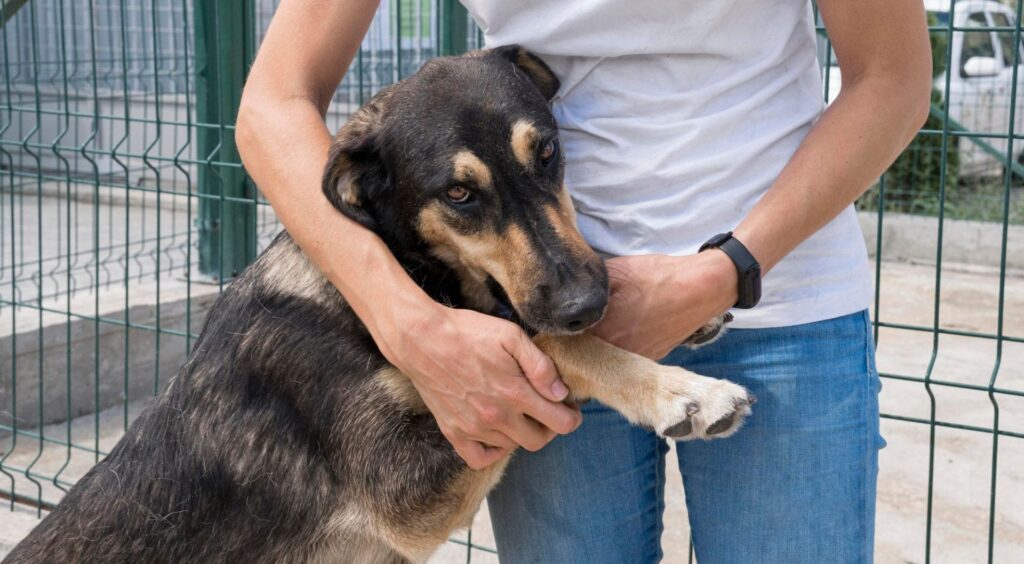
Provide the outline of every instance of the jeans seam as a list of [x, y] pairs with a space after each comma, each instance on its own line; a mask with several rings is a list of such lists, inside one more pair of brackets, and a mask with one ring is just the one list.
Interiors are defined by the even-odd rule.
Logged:
[[657, 562], [660, 558], [660, 542], [662, 531], [662, 522], [664, 510], [664, 473], [661, 449], [661, 439], [652, 433], [654, 441], [654, 466], [653, 471], [655, 496], [654, 513], [648, 534], [647, 547], [647, 562]]
[[870, 508], [872, 501], [867, 491], [871, 482], [872, 467], [871, 462], [873, 450], [877, 452], [877, 438], [872, 431], [874, 426], [873, 422], [876, 416], [871, 408], [872, 400], [871, 394], [876, 376], [871, 357], [873, 353], [874, 345], [869, 312], [865, 310], [862, 317], [864, 329], [865, 371], [867, 377], [863, 388], [865, 395], [864, 399], [865, 421], [868, 427], [865, 433], [864, 484], [862, 494], [863, 500], [861, 524], [861, 538], [863, 539], [861, 551], [861, 562], [866, 563], [873, 561], [873, 543], [868, 543], [869, 530], [873, 524], [868, 522], [871, 514]]

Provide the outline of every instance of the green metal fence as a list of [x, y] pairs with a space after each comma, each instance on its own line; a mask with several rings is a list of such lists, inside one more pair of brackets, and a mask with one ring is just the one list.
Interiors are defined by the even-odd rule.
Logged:
[[[233, 139], [233, 118], [248, 65], [277, 3], [269, 0], [0, 0], [4, 20], [0, 32], [0, 483], [1, 497], [45, 511], [117, 441], [146, 399], [161, 390], [189, 351], [207, 308], [226, 283], [265, 246], [280, 227], [240, 165]], [[932, 116], [912, 147], [858, 204], [876, 262], [875, 333], [885, 385], [882, 400], [889, 448], [883, 452], [879, 520], [900, 526], [879, 532], [880, 551], [892, 542], [905, 561], [1020, 561], [1024, 548], [1024, 463], [1024, 280], [1024, 231], [1021, 92], [1020, 1], [1004, 9], [994, 2], [927, 2], [938, 68]], [[337, 92], [327, 118], [333, 130], [376, 90], [416, 70], [429, 57], [480, 47], [480, 34], [455, 0], [386, 0], [350, 70]], [[823, 27], [820, 46], [826, 101], [837, 95], [840, 79]], [[461, 536], [467, 558], [493, 555], [493, 549]], [[905, 475], [886, 470], [910, 465]]]

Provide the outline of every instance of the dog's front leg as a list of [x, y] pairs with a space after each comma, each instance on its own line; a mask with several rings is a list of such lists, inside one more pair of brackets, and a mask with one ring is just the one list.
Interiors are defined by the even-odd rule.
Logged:
[[730, 382], [698, 375], [678, 367], [662, 365], [639, 355], [623, 350], [595, 337], [586, 334], [566, 337], [539, 335], [533, 340], [554, 362], [563, 379], [572, 391], [572, 397], [579, 400], [594, 399], [618, 411], [633, 423], [652, 429], [664, 436], [679, 440], [726, 437], [735, 432], [749, 413], [755, 398], [744, 388]]

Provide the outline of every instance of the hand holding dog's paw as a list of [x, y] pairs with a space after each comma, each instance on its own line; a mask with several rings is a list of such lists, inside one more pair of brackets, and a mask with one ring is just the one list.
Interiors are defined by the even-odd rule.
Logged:
[[433, 313], [400, 323], [383, 332], [388, 336], [380, 340], [391, 345], [381, 347], [386, 357], [411, 380], [447, 439], [471, 468], [482, 469], [500, 460], [518, 446], [531, 451], [539, 450], [557, 435], [572, 432], [582, 420], [579, 411], [560, 402], [569, 394], [550, 359], [540, 351], [518, 326], [507, 321], [468, 310], [448, 308], [431, 302], [422, 308]]
[[726, 316], [724, 312], [736, 302], [738, 279], [734, 265], [724, 253], [702, 253], [689, 256], [643, 255], [612, 258], [606, 261], [610, 284], [609, 304], [604, 317], [590, 332], [596, 336], [623, 349], [656, 360], [663, 358], [682, 343], [695, 346], [708, 343], [719, 335]]

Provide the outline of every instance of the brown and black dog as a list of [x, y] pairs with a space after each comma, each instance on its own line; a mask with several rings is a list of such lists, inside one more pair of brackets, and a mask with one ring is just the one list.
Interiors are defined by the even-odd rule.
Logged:
[[[410, 381], [386, 361], [362, 324], [338, 292], [307, 259], [285, 232], [217, 300], [189, 359], [167, 391], [153, 401], [109, 455], [75, 485], [62, 502], [9, 556], [7, 562], [417, 562], [425, 560], [454, 530], [467, 525], [487, 492], [499, 481], [508, 458], [481, 472], [468, 468], [445, 439]], [[559, 83], [544, 63], [516, 45], [456, 57], [433, 59], [412, 77], [381, 92], [357, 112], [336, 136], [323, 182], [324, 193], [340, 211], [380, 235], [417, 283], [439, 302], [489, 313], [502, 312], [525, 327], [554, 362], [576, 400], [598, 399], [636, 423], [677, 440], [726, 437], [737, 429], [753, 400], [741, 386], [657, 364], [581, 333], [601, 318], [609, 295], [604, 264], [580, 237], [563, 180], [563, 161], [549, 104]], [[721, 330], [719, 318], [690, 342], [707, 341]]]

